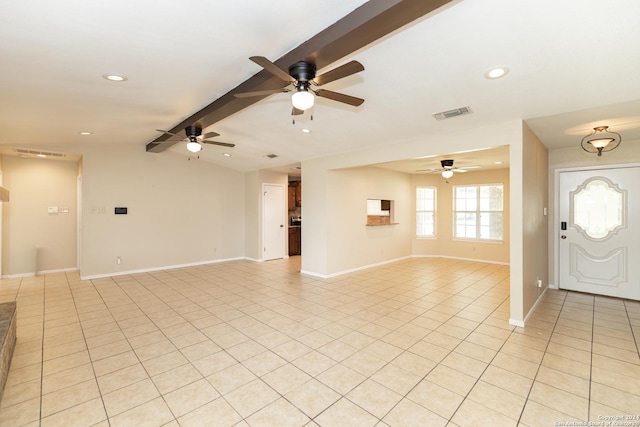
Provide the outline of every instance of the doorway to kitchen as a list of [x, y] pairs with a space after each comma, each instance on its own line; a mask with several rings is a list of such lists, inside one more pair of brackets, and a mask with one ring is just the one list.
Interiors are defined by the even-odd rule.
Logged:
[[301, 228], [302, 224], [301, 207], [302, 191], [300, 177], [295, 177], [295, 179], [289, 176], [288, 191], [288, 200], [287, 204], [288, 208], [288, 252], [289, 256], [297, 256], [301, 255], [302, 246], [301, 243]]

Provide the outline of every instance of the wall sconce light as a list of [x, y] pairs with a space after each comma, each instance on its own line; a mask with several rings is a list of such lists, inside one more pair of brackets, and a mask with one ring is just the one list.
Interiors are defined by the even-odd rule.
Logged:
[[601, 156], [603, 151], [611, 151], [618, 147], [621, 141], [621, 135], [615, 132], [608, 131], [608, 126], [599, 126], [594, 128], [593, 132], [582, 139], [581, 146], [584, 151], [591, 153], [597, 153], [598, 156]]

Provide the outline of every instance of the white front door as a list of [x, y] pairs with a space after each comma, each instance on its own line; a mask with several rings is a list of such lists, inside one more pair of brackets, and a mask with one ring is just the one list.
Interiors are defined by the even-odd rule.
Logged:
[[262, 259], [265, 260], [284, 258], [285, 254], [285, 240], [287, 236], [284, 234], [289, 230], [285, 227], [286, 221], [284, 186], [275, 184], [263, 184], [263, 250]]
[[559, 172], [559, 230], [557, 230], [559, 254], [559, 288], [624, 298], [640, 300], [640, 166], [574, 171]]

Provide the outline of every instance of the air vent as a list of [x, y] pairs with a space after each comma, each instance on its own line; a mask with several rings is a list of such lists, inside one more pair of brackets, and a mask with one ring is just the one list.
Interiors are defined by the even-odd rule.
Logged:
[[437, 120], [441, 120], [450, 118], [458, 116], [472, 113], [472, 109], [468, 106], [464, 106], [466, 107], [462, 107], [451, 110], [446, 111], [433, 114], [433, 117]]
[[277, 158], [279, 156], [275, 154], [268, 154], [263, 157], [265, 157], [271, 159]]
[[22, 157], [26, 155], [29, 156], [42, 156], [51, 157], [62, 158], [66, 157], [66, 154], [62, 153], [58, 153], [45, 151], [40, 151], [24, 149], [16, 148], [15, 151]]

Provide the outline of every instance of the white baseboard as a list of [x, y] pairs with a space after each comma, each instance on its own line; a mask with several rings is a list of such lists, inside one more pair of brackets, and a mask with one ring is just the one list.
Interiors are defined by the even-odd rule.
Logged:
[[513, 326], [525, 328], [525, 322], [523, 321], [512, 319], [510, 318], [508, 323]]
[[301, 274], [307, 275], [309, 276], [327, 279], [358, 271], [365, 270], [371, 268], [380, 266], [392, 263], [403, 260], [412, 258], [412, 255], [403, 257], [397, 258], [381, 262], [367, 265], [334, 273], [329, 274], [325, 274], [313, 272], [306, 270], [301, 270]]
[[34, 272], [30, 272], [17, 274], [3, 275], [2, 278], [9, 278], [7, 279], [16, 278], [34, 277], [39, 275], [50, 274], [79, 271], [75, 266], [70, 268], [50, 270], [46, 270]]
[[463, 261], [478, 262], [483, 263], [509, 266], [511, 264], [508, 262], [494, 261], [490, 260], [459, 257], [450, 256], [442, 255], [412, 255], [413, 258], [439, 258], [459, 260]]
[[2, 278], [5, 279], [21, 278], [28, 277], [35, 277], [37, 273], [33, 272], [28, 272], [30, 273], [13, 274], [7, 275], [3, 275]]
[[365, 270], [371, 268], [412, 258], [440, 258], [460, 260], [463, 261], [478, 262], [490, 264], [504, 265], [509, 266], [509, 263], [479, 259], [466, 258], [440, 255], [408, 255], [408, 256], [392, 259], [378, 263], [367, 265], [329, 274], [318, 273], [306, 270], [301, 270], [301, 274], [314, 277], [326, 279], [358, 271]]
[[521, 327], [524, 328], [526, 324], [529, 319], [534, 313], [537, 307], [542, 300], [546, 292], [550, 287], [551, 286], [547, 286], [539, 296], [534, 304], [528, 312], [523, 321], [513, 319], [509, 319], [509, 324], [515, 326]]
[[197, 262], [175, 265], [156, 267], [151, 268], [134, 270], [115, 272], [93, 275], [84, 276], [80, 275], [82, 280], [88, 280], [127, 275], [159, 271], [164, 270], [169, 270], [190, 267], [212, 264], [248, 259], [244, 257], [237, 257], [235, 258], [230, 258]]

